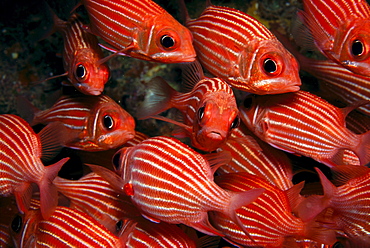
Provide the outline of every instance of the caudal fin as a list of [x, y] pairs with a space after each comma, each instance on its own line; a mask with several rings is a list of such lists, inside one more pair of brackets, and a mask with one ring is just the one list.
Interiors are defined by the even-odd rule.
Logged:
[[52, 165], [46, 166], [45, 169], [45, 173], [40, 182], [39, 181], [40, 197], [40, 203], [41, 207], [40, 207], [43, 218], [46, 219], [53, 213], [57, 205], [58, 201], [58, 194], [57, 189], [53, 182], [62, 166], [69, 160], [69, 158], [65, 158]]
[[145, 99], [139, 107], [135, 116], [139, 119], [145, 119], [153, 115], [156, 115], [172, 107], [170, 102], [172, 95], [176, 92], [162, 77], [156, 77], [148, 82], [148, 87], [146, 91]]

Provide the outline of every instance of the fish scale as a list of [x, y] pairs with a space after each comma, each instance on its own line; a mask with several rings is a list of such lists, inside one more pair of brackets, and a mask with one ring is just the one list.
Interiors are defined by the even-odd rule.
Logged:
[[[298, 65], [293, 56], [289, 53], [269, 30], [256, 19], [242, 12], [232, 8], [209, 5], [198, 18], [193, 20], [187, 20], [186, 25], [192, 33], [194, 38], [194, 44], [199, 60], [204, 67], [212, 74], [223, 79], [237, 89], [258, 94], [274, 94], [297, 91], [301, 83], [298, 74]], [[267, 60], [271, 62], [270, 65], [276, 68], [271, 71], [266, 71], [265, 64]]]
[[249, 97], [243, 102], [248, 106], [241, 106], [241, 117], [245, 124], [260, 138], [274, 147], [293, 153], [299, 154], [310, 157], [331, 167], [339, 164], [343, 162], [343, 156], [339, 152], [346, 149], [355, 152], [363, 166], [369, 161], [368, 148], [369, 150], [369, 138], [370, 132], [360, 135], [355, 134], [349, 130], [345, 128], [345, 119], [346, 113], [322, 99], [310, 93], [304, 91], [300, 91], [295, 93], [290, 93], [286, 95], [280, 95], [272, 96], [267, 99], [261, 96]]
[[[194, 61], [195, 57], [195, 52], [191, 43], [192, 39], [189, 31], [179, 23], [168, 13], [153, 1], [149, 0], [140, 1], [136, 0], [132, 1], [122, 0], [111, 1], [103, 0], [96, 1], [90, 0], [84, 0], [83, 3], [87, 10], [91, 23], [90, 28], [91, 32], [99, 36], [108, 43], [112, 47], [105, 47], [109, 50], [144, 60], [154, 61], [166, 63], [189, 62]], [[164, 45], [161, 40], [165, 35], [171, 37], [174, 44], [169, 46]]]

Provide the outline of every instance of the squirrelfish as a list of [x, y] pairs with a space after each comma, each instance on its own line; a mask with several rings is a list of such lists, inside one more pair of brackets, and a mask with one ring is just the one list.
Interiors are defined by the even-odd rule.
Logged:
[[[146, 96], [144, 101], [138, 112], [137, 116], [141, 119], [155, 115], [171, 108], [176, 108], [183, 114], [183, 121], [186, 126], [184, 131], [185, 137], [190, 137], [192, 146], [204, 151], [213, 151], [225, 143], [234, 129], [238, 126], [240, 121], [239, 114], [234, 94], [230, 86], [223, 80], [219, 78], [208, 78], [201, 75], [199, 81], [195, 82], [186, 82], [186, 84], [194, 85], [191, 91], [186, 93], [181, 93], [175, 90], [165, 81], [161, 77], [156, 77], [149, 82]], [[199, 64], [196, 65], [198, 72], [202, 72]], [[190, 78], [195, 78], [190, 75]]]
[[115, 247], [120, 248], [124, 247], [127, 240], [126, 232], [131, 233], [134, 227], [132, 225], [124, 227], [119, 237], [110, 232], [102, 225], [94, 219], [85, 213], [78, 210], [60, 206], [58, 206], [55, 211], [48, 220], [42, 220], [39, 210], [30, 210], [23, 216], [19, 215], [15, 216], [11, 225], [12, 236], [16, 247], [22, 248], [31, 247], [84, 247], [88, 248], [95, 247]]
[[[319, 222], [324, 222], [330, 228], [343, 231], [345, 236], [349, 238], [351, 243], [358, 244], [352, 247], [368, 247], [370, 243], [369, 233], [370, 231], [370, 209], [369, 211], [370, 197], [370, 168], [363, 166], [350, 166], [346, 165], [333, 168], [334, 174], [339, 174], [339, 181], [345, 183], [341, 186], [337, 187], [333, 185], [319, 169], [316, 169], [319, 175], [324, 191], [324, 195], [313, 195], [308, 197], [300, 204], [298, 212], [300, 218], [307, 220], [314, 219]], [[319, 214], [325, 212], [325, 219], [321, 221]]]
[[0, 116], [0, 130], [1, 134], [0, 141], [0, 194], [3, 196], [9, 196], [14, 194], [20, 212], [25, 213], [28, 209], [32, 195], [32, 183], [36, 183], [40, 189], [41, 210], [43, 217], [46, 218], [53, 212], [57, 204], [57, 192], [55, 187], [52, 182], [63, 165], [69, 158], [65, 158], [54, 164], [45, 167], [41, 161], [42, 151], [41, 142], [39, 136], [35, 133], [27, 122], [21, 118], [17, 116], [9, 114], [4, 114]]
[[196, 49], [199, 60], [205, 69], [215, 76], [220, 77], [234, 87], [241, 90], [257, 94], [275, 94], [289, 92], [294, 92], [299, 90], [301, 83], [298, 72], [299, 68], [298, 64], [294, 57], [290, 54], [270, 31], [262, 24], [257, 20], [247, 14], [232, 8], [209, 5], [197, 19], [191, 20], [187, 20], [186, 25], [192, 33], [194, 40], [194, 48]]
[[319, 0], [303, 0], [304, 11], [299, 12], [299, 14], [312, 35], [316, 46], [325, 56], [337, 63], [357, 74], [368, 76], [370, 75], [370, 41], [370, 8], [366, 0], [331, 0], [327, 1]]
[[[107, 178], [110, 182], [130, 196], [133, 203], [137, 206], [144, 216], [154, 221], [162, 221], [173, 224], [185, 224], [208, 235], [221, 235], [208, 222], [207, 211], [221, 211], [236, 222], [235, 210], [241, 206], [246, 205], [256, 199], [264, 190], [260, 189], [238, 193], [231, 193], [222, 189], [214, 183], [212, 173], [209, 162], [200, 154], [196, 152], [186, 145], [174, 138], [162, 136], [145, 139], [143, 142], [133, 147], [123, 148], [117, 153], [116, 158], [119, 177], [111, 171], [99, 166], [90, 167], [96, 172]], [[221, 156], [213, 159], [213, 164], [222, 163], [230, 158]]]
[[254, 135], [242, 125], [235, 130], [226, 144], [219, 148], [218, 150], [227, 151], [231, 153], [232, 158], [230, 162], [218, 168], [217, 173], [219, 174], [243, 172], [247, 172], [260, 177], [283, 190], [287, 190], [293, 186], [292, 179], [293, 175], [291, 162], [285, 153], [269, 145], [262, 141]]
[[264, 141], [277, 148], [285, 151], [310, 157], [330, 167], [343, 164], [343, 155], [346, 150], [354, 152], [358, 157], [361, 165], [367, 164], [370, 160], [370, 132], [359, 135], [352, 132], [345, 127], [345, 116], [354, 108], [350, 107], [342, 109], [336, 107], [319, 97], [308, 92], [302, 91], [266, 97], [262, 96], [250, 96], [245, 99], [244, 104], [240, 109], [241, 113], [241, 118], [248, 128], [260, 138]]
[[[282, 247], [285, 238], [292, 237], [308, 237], [327, 244], [333, 244], [335, 241], [335, 232], [324, 228], [314, 222], [310, 223], [305, 223], [300, 219], [292, 214], [292, 207], [286, 191], [283, 191], [257, 176], [247, 173], [229, 173], [215, 178], [216, 183], [225, 189], [237, 192], [259, 188], [264, 188], [267, 190], [252, 203], [237, 210], [237, 214], [250, 235], [249, 237], [232, 221], [227, 217], [221, 213], [213, 212], [211, 216], [211, 223], [226, 236], [223, 238], [244, 246], [263, 247]], [[301, 184], [292, 189], [297, 195]]]
[[104, 55], [101, 48], [98, 44], [98, 38], [83, 28], [83, 24], [79, 19], [78, 15], [73, 13], [67, 22], [60, 19], [52, 12], [54, 21], [54, 30], [55, 30], [62, 34], [64, 42], [63, 59], [64, 68], [70, 82], [76, 89], [85, 94], [90, 95], [99, 95], [104, 91], [104, 86], [109, 79], [110, 71], [108, 66], [104, 61]]
[[9, 226], [4, 224], [0, 224], [0, 247], [5, 248], [10, 248], [14, 246], [12, 240], [10, 236]]
[[106, 48], [112, 51], [140, 59], [165, 63], [172, 63], [189, 62], [194, 61], [196, 55], [192, 43], [192, 37], [190, 31], [175, 20], [170, 14], [157, 4], [150, 0], [136, 0], [132, 1], [124, 0], [82, 0], [90, 19], [90, 30], [109, 44]]
[[60, 98], [51, 108], [43, 111], [36, 112], [32, 118], [31, 125], [42, 124], [47, 124], [53, 122], [61, 122], [67, 129], [65, 133], [69, 141], [65, 145], [66, 147], [90, 151], [95, 151], [111, 149], [122, 145], [135, 136], [135, 122], [132, 116], [127, 112], [111, 98], [105, 95], [95, 96], [74, 95]]

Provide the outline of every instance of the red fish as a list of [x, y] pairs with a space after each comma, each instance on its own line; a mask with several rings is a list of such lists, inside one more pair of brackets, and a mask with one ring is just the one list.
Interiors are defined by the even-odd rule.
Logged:
[[294, 57], [290, 54], [270, 31], [256, 19], [242, 12], [232, 8], [215, 6], [211, 5], [204, 10], [200, 17], [194, 20], [188, 20], [186, 25], [193, 35], [194, 41], [194, 47], [197, 52], [197, 55], [204, 68], [215, 76], [223, 79], [235, 88], [245, 91], [257, 94], [275, 94], [289, 92], [294, 92], [299, 90], [301, 83], [298, 72], [299, 68], [298, 64]]
[[211, 216], [211, 223], [226, 236], [224, 238], [243, 246], [264, 247], [281, 247], [285, 238], [292, 237], [304, 237], [313, 239], [326, 244], [334, 244], [335, 240], [335, 232], [321, 227], [314, 222], [310, 223], [305, 223], [300, 219], [292, 214], [292, 208], [286, 192], [272, 185], [258, 176], [246, 173], [230, 173], [215, 178], [216, 183], [226, 190], [237, 192], [259, 188], [264, 188], [267, 190], [252, 203], [237, 210], [237, 214], [248, 232], [251, 238], [245, 235], [239, 227], [229, 218], [220, 213], [213, 212]]
[[40, 247], [44, 246], [51, 247], [84, 247], [88, 248], [95, 247], [103, 247], [101, 248], [114, 247], [120, 248], [124, 247], [127, 240], [127, 233], [131, 233], [135, 226], [131, 224], [123, 228], [119, 237], [116, 236], [94, 219], [85, 213], [74, 209], [58, 206], [55, 211], [48, 220], [42, 220], [40, 214], [39, 210], [30, 210], [23, 216], [18, 215], [14, 218], [11, 226], [13, 230], [11, 230], [14, 242], [18, 248], [35, 247]]
[[[163, 221], [173, 224], [184, 224], [209, 235], [221, 235], [208, 222], [207, 211], [219, 211], [236, 221], [235, 214], [236, 209], [251, 202], [265, 190], [257, 189], [236, 194], [223, 190], [214, 183], [213, 176], [209, 163], [203, 156], [176, 139], [170, 137], [160, 136], [147, 139], [134, 147], [124, 148], [117, 153], [118, 157], [116, 167], [121, 177], [103, 167], [90, 165], [94, 171], [106, 178], [117, 188], [123, 190], [146, 217], [154, 221]], [[224, 163], [225, 159], [229, 160], [228, 155], [224, 158], [220, 157], [214, 159], [213, 164]]]
[[227, 151], [231, 153], [232, 159], [229, 163], [221, 166], [216, 172], [220, 174], [243, 172], [247, 172], [251, 174], [256, 175], [266, 180], [270, 183], [278, 187], [282, 190], [287, 190], [293, 186], [292, 179], [293, 175], [291, 162], [285, 153], [270, 146], [256, 137], [242, 125], [235, 130], [228, 141], [219, 150]]
[[[346, 183], [341, 186], [337, 187], [333, 185], [319, 169], [316, 169], [319, 175], [324, 191], [324, 195], [314, 195], [307, 198], [300, 204], [298, 212], [301, 219], [308, 220], [316, 218], [318, 214], [326, 210], [325, 218], [325, 223], [332, 228], [343, 231], [345, 236], [349, 238], [351, 242], [358, 244], [352, 247], [368, 247], [370, 243], [369, 233], [370, 231], [370, 210], [369, 212], [370, 197], [369, 192], [370, 168], [363, 166], [339, 166], [332, 169], [341, 176], [342, 180], [339, 180]], [[320, 218], [315, 220], [320, 222]]]
[[[60, 192], [70, 200], [70, 207], [79, 210], [88, 214], [102, 224], [106, 224], [105, 226], [112, 232], [114, 232], [116, 227], [115, 224], [125, 217], [129, 217], [140, 216], [140, 212], [134, 207], [127, 196], [121, 196], [123, 194], [113, 189], [108, 182], [98, 175], [94, 173], [90, 173], [77, 180], [69, 180], [58, 177], [54, 180], [54, 183]], [[112, 222], [114, 226], [109, 226]], [[106, 221], [111, 220], [113, 221]]]
[[358, 156], [361, 165], [367, 164], [370, 160], [370, 132], [359, 135], [352, 132], [345, 127], [345, 117], [353, 108], [340, 109], [330, 104], [324, 100], [310, 93], [303, 91], [298, 92], [271, 96], [267, 97], [261, 96], [250, 96], [245, 99], [244, 104], [240, 109], [243, 122], [260, 138], [271, 145], [285, 151], [310, 157], [330, 167], [342, 164], [344, 151], [349, 150], [353, 152]]
[[[0, 145], [0, 192], [1, 196], [6, 196], [15, 195], [19, 211], [23, 213], [27, 212], [30, 202], [32, 194], [32, 183], [36, 183], [40, 189], [41, 210], [43, 217], [46, 218], [53, 212], [57, 204], [57, 191], [52, 182], [63, 165], [69, 158], [65, 158], [54, 164], [45, 167], [41, 161], [42, 151], [41, 142], [39, 136], [35, 133], [27, 122], [18, 116], [8, 114], [0, 115], [0, 130], [1, 134]], [[43, 132], [47, 132], [45, 128]]]
[[9, 248], [14, 247], [12, 240], [10, 236], [10, 233], [8, 225], [2, 224], [0, 224], [0, 247], [5, 248]]
[[151, 0], [132, 1], [124, 0], [84, 0], [82, 1], [87, 11], [91, 22], [90, 26], [91, 32], [99, 36], [111, 46], [110, 50], [139, 59], [167, 63], [171, 63], [190, 62], [194, 61], [196, 55], [192, 43], [192, 37], [190, 32], [161, 7]]
[[118, 147], [122, 145], [135, 136], [135, 122], [132, 116], [121, 107], [112, 99], [106, 95], [94, 96], [74, 95], [76, 96], [68, 96], [60, 98], [51, 108], [43, 111], [36, 112], [34, 116], [30, 122], [32, 126], [38, 124], [46, 124], [57, 121], [63, 123], [67, 130], [65, 134], [68, 138], [69, 142], [65, 144], [66, 147], [90, 151], [98, 151], [110, 149]]
[[62, 34], [64, 40], [63, 61], [66, 74], [62, 75], [67, 75], [70, 82], [75, 88], [84, 94], [91, 95], [99, 95], [104, 91], [104, 86], [109, 79], [110, 71], [106, 63], [103, 63], [104, 54], [103, 54], [102, 50], [98, 44], [98, 39], [92, 34], [86, 31], [83, 27], [83, 25], [76, 14], [72, 14], [68, 21], [68, 22], [63, 21], [53, 14], [54, 24], [54, 29]]
[[370, 44], [370, 8], [366, 0], [332, 0], [328, 1], [318, 0], [303, 0], [304, 10], [299, 13], [302, 18], [304, 23], [308, 28], [313, 37], [316, 47], [328, 58], [357, 74], [364, 76], [370, 76], [370, 52], [369, 48]]
[[[185, 136], [190, 137], [192, 146], [204, 151], [213, 151], [225, 143], [234, 129], [238, 126], [240, 121], [239, 114], [234, 94], [230, 87], [226, 82], [219, 78], [209, 78], [205, 77], [201, 74], [200, 79], [195, 79], [196, 82], [187, 82], [188, 86], [194, 84], [191, 91], [186, 93], [177, 92], [160, 77], [156, 77], [149, 82], [148, 88], [145, 100], [137, 112], [138, 119], [143, 119], [162, 112], [171, 108], [176, 108], [181, 112], [184, 118], [184, 124], [187, 126], [185, 130]], [[198, 73], [202, 73], [201, 68], [199, 64], [194, 64], [195, 69]], [[190, 79], [195, 77], [186, 72], [185, 72]]]
[[195, 242], [187, 236], [183, 230], [176, 225], [163, 222], [159, 223], [154, 223], [144, 219], [139, 219], [137, 224], [135, 228], [129, 238], [127, 242], [127, 247], [156, 248], [195, 248], [196, 246]]

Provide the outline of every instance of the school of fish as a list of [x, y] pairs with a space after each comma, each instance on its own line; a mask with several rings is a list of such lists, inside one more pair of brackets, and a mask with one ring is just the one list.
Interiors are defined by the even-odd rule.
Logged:
[[[370, 51], [370, 7], [365, 0], [302, 0], [301, 9], [296, 12], [288, 33], [283, 34], [274, 27], [266, 27], [258, 18], [235, 8], [217, 5], [205, 0], [205, 6], [197, 17], [190, 18], [185, 0], [178, 0], [179, 21], [153, 0], [81, 0], [66, 20], [60, 19], [46, 2], [41, 3], [52, 20], [52, 28], [43, 36], [59, 35], [63, 41], [63, 74], [47, 78], [68, 77], [63, 83], [63, 94], [47, 109], [37, 109], [24, 95], [17, 96], [17, 114], [0, 113], [0, 248], [25, 247], [169, 247], [370, 247]], [[182, 83], [168, 81], [155, 75], [145, 83], [145, 93], [133, 114], [106, 94], [105, 87], [111, 78], [110, 61], [119, 55], [155, 64], [176, 64], [181, 71]], [[165, 122], [174, 125], [173, 129], [160, 135], [151, 137], [137, 128], [141, 120], [151, 118], [158, 124]]]

